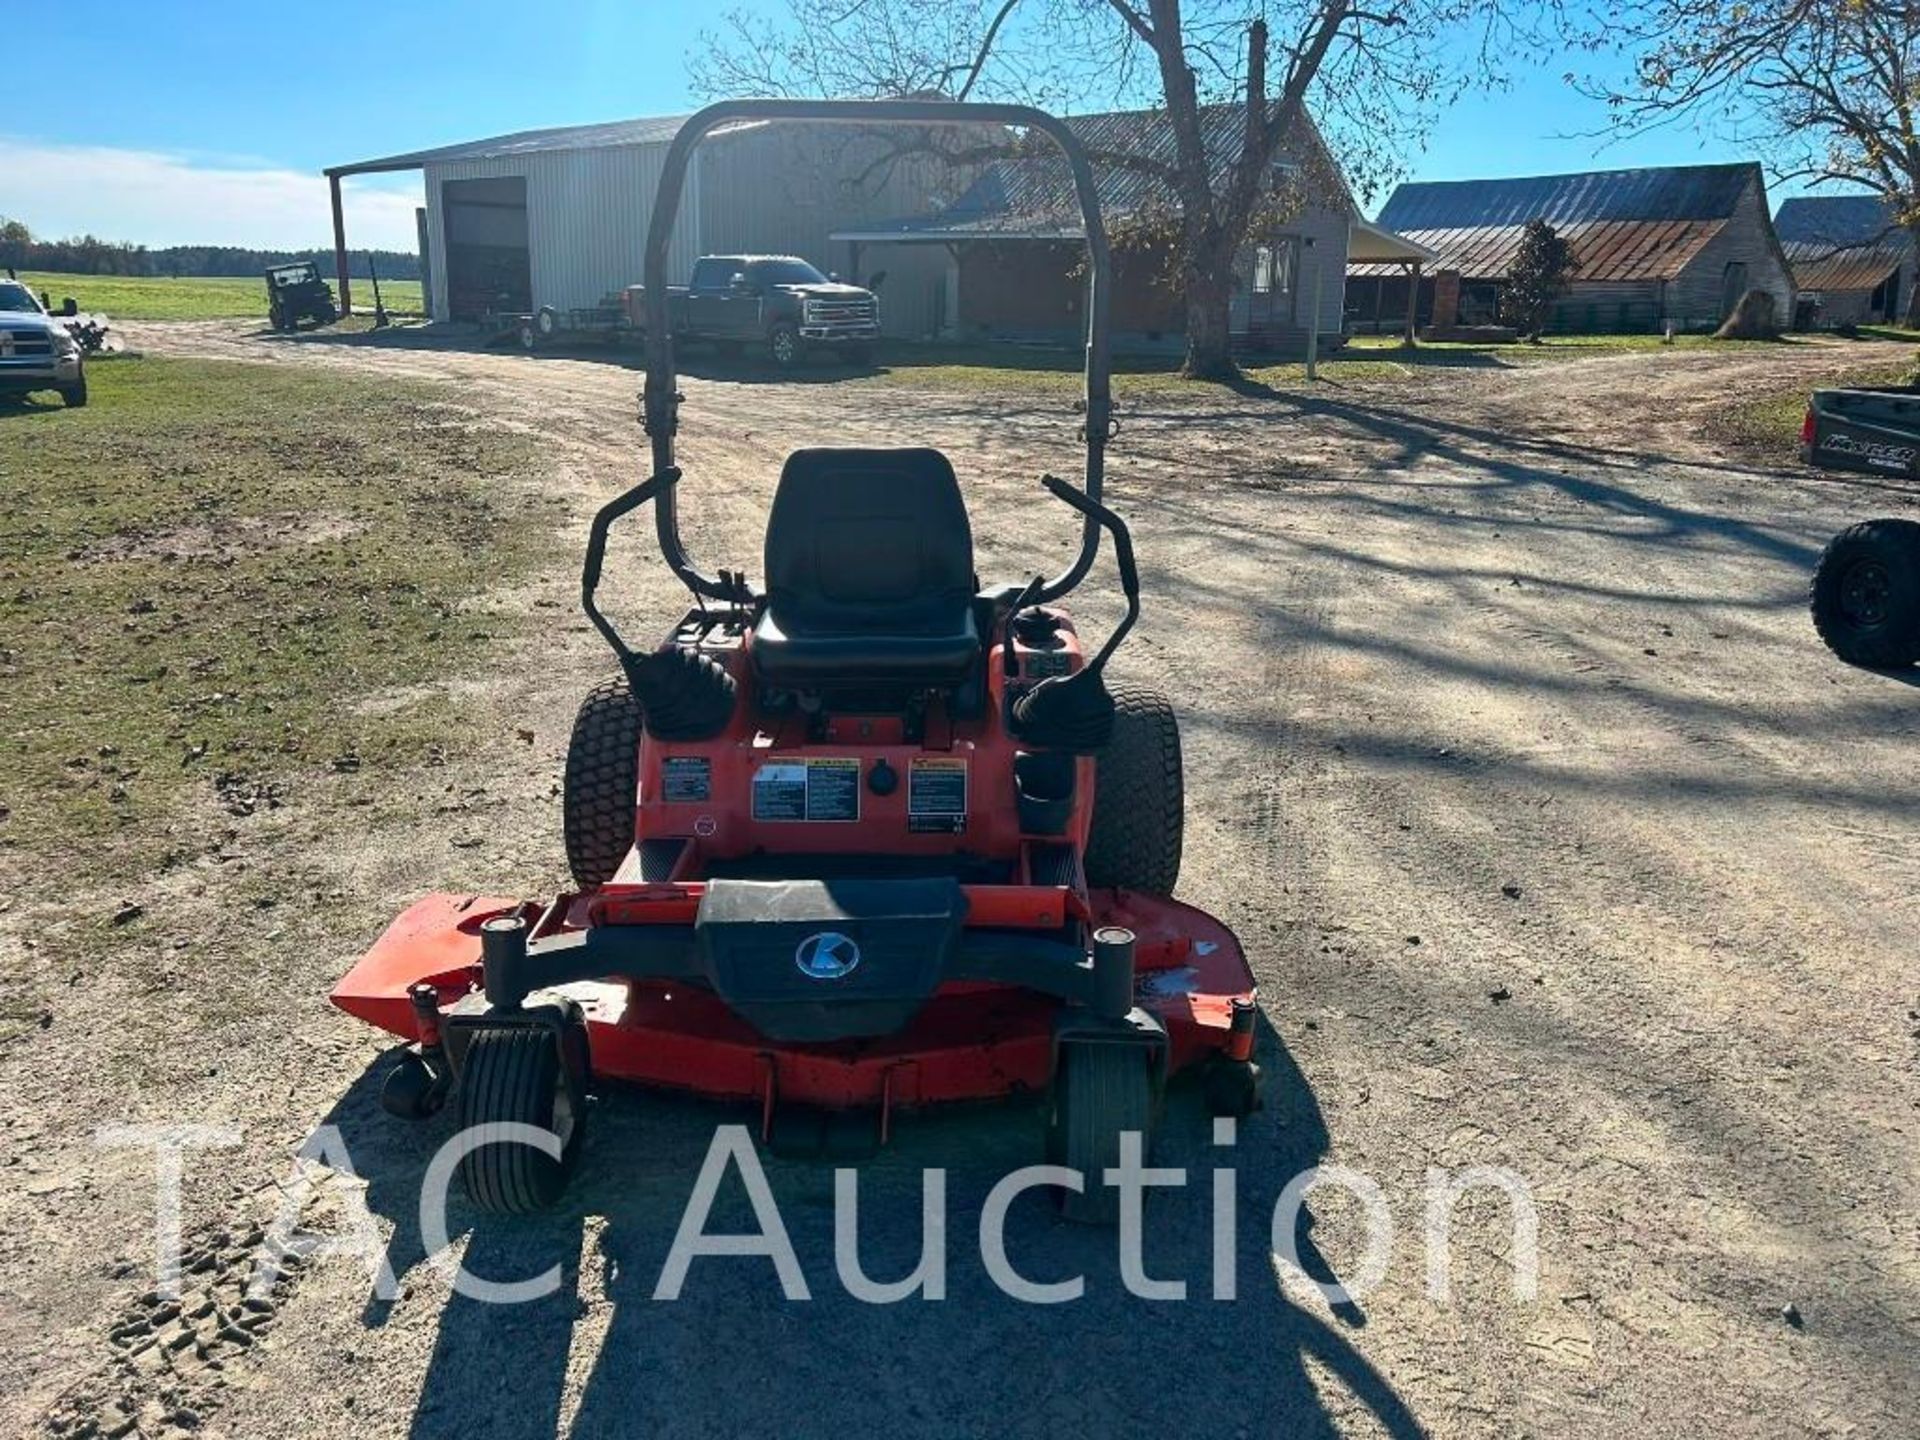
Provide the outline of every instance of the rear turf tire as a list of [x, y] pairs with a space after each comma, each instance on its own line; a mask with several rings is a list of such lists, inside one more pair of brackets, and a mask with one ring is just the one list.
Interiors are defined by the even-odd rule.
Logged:
[[569, 746], [563, 786], [563, 825], [569, 869], [582, 888], [598, 887], [611, 879], [634, 842], [637, 795], [637, 764], [644, 716], [625, 678], [604, 682], [588, 693], [577, 714]]
[[[560, 1199], [577, 1165], [586, 1125], [585, 1107], [576, 1108], [567, 1087], [553, 1033], [544, 1027], [481, 1029], [471, 1039], [461, 1067], [459, 1117], [461, 1130], [490, 1124], [519, 1123], [554, 1134], [562, 1144], [559, 1159], [523, 1143], [494, 1142], [475, 1147], [462, 1158], [457, 1169], [464, 1193], [477, 1209], [494, 1214], [528, 1214], [549, 1208]], [[576, 1023], [567, 1028], [567, 1044], [578, 1047], [575, 1063], [584, 1063], [584, 1028]]]
[[1119, 1219], [1119, 1190], [1105, 1182], [1105, 1171], [1120, 1164], [1120, 1136], [1129, 1130], [1142, 1134], [1143, 1158], [1150, 1157], [1155, 1105], [1152, 1050], [1132, 1043], [1067, 1042], [1061, 1045], [1051, 1096], [1048, 1141], [1048, 1162], [1079, 1173], [1082, 1187], [1078, 1193], [1064, 1188], [1056, 1192], [1062, 1215], [1072, 1222], [1093, 1225], [1114, 1225]]
[[1114, 685], [1115, 718], [1111, 740], [1096, 756], [1095, 803], [1084, 867], [1090, 887], [1131, 889], [1164, 896], [1172, 895], [1178, 880], [1183, 844], [1184, 796], [1181, 752], [1177, 721], [1169, 701], [1159, 692], [1145, 687]]
[[1855, 525], [1840, 533], [1827, 545], [1815, 569], [1810, 591], [1810, 606], [1816, 631], [1836, 656], [1851, 664], [1876, 669], [1904, 669], [1920, 661], [1920, 522], [1902, 519], [1876, 519]]

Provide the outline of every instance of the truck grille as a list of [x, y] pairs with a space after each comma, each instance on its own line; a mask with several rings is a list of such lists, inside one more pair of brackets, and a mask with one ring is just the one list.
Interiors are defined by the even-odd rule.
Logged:
[[39, 356], [46, 356], [52, 353], [51, 338], [42, 333], [14, 334], [0, 328], [0, 358]]
[[876, 302], [871, 298], [841, 299], [810, 299], [806, 302], [805, 319], [808, 324], [872, 324], [876, 317]]

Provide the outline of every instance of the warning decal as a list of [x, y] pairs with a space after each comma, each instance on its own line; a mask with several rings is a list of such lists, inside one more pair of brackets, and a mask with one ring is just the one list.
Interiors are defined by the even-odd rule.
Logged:
[[661, 766], [662, 785], [661, 799], [666, 803], [700, 803], [711, 799], [711, 763], [707, 757], [665, 757]]
[[793, 761], [773, 761], [762, 765], [754, 774], [752, 785], [752, 814], [756, 821], [855, 821], [859, 819], [860, 765], [857, 758], [822, 757]]
[[909, 763], [908, 814], [910, 832], [960, 833], [965, 829], [968, 804], [968, 762], [961, 758], [937, 757], [916, 757]]

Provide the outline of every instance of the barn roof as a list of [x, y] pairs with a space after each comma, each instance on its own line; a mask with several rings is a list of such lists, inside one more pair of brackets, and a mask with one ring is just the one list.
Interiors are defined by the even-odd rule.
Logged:
[[[331, 177], [417, 169], [428, 164], [513, 158], [533, 153], [670, 143], [689, 116], [673, 115], [521, 131], [494, 137], [383, 157], [330, 168], [323, 173]], [[720, 127], [715, 134], [746, 128], [761, 122], [741, 122]]]
[[1871, 246], [1904, 249], [1911, 243], [1908, 231], [1894, 223], [1882, 198], [1872, 195], [1799, 196], [1782, 202], [1773, 222], [1783, 244], [1799, 242], [1848, 247]]
[[[1007, 238], [1078, 241], [1083, 235], [1072, 172], [1056, 148], [1042, 140], [1034, 153], [990, 161], [958, 199], [935, 214], [865, 225], [834, 234], [836, 239], [872, 241]], [[1176, 144], [1170, 119], [1164, 110], [1108, 112], [1064, 119], [1090, 152], [1103, 217], [1110, 221], [1176, 202], [1171, 190], [1159, 176], [1101, 158], [1105, 156], [1132, 156], [1163, 164], [1175, 163]], [[1217, 174], [1224, 174], [1238, 153], [1244, 133], [1244, 110], [1238, 106], [1211, 106], [1203, 113], [1203, 137], [1209, 161]], [[1337, 189], [1336, 207], [1351, 211], [1352, 205], [1316, 131], [1311, 131], [1304, 146], [1293, 147], [1297, 159], [1277, 161], [1276, 169], [1298, 171], [1297, 155], [1311, 152]]]
[[1796, 288], [1803, 291], [1872, 291], [1900, 268], [1906, 258], [1906, 251], [1896, 244], [1840, 247], [1818, 240], [1787, 241], [1784, 246]]
[[[1459, 270], [1466, 279], [1498, 279], [1508, 272], [1528, 221], [1544, 218], [1571, 245], [1581, 281], [1619, 282], [1670, 279], [1677, 275], [1728, 222], [1747, 187], [1765, 185], [1756, 163], [1739, 163], [1613, 171], [1507, 179], [1409, 183], [1398, 187], [1378, 218], [1378, 223], [1437, 252], [1431, 268]], [[1350, 267], [1351, 274], [1394, 274], [1393, 267], [1362, 265]]]

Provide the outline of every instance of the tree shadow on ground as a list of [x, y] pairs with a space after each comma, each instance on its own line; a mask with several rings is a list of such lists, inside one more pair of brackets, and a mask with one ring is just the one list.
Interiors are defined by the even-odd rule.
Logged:
[[[654, 1299], [656, 1284], [717, 1126], [754, 1124], [748, 1109], [665, 1099], [616, 1088], [598, 1103], [580, 1175], [559, 1211], [522, 1221], [475, 1215], [454, 1189], [450, 1226], [467, 1237], [464, 1266], [488, 1280], [518, 1280], [560, 1266], [560, 1289], [540, 1300], [504, 1307], [453, 1294], [441, 1310], [431, 1362], [410, 1420], [413, 1437], [532, 1436], [570, 1436], [891, 1433], [1044, 1435], [1142, 1432], [1332, 1436], [1335, 1414], [1363, 1410], [1395, 1438], [1424, 1434], [1419, 1421], [1347, 1337], [1366, 1322], [1357, 1306], [1301, 1308], [1280, 1289], [1271, 1255], [1270, 1220], [1286, 1182], [1323, 1159], [1329, 1144], [1317, 1103], [1283, 1044], [1267, 1030], [1259, 1051], [1269, 1077], [1268, 1106], [1240, 1125], [1233, 1145], [1216, 1145], [1194, 1083], [1172, 1086], [1153, 1161], [1191, 1172], [1185, 1188], [1155, 1191], [1143, 1255], [1148, 1276], [1187, 1283], [1186, 1301], [1137, 1299], [1124, 1288], [1114, 1233], [1064, 1223], [1042, 1189], [1025, 1193], [1008, 1212], [1004, 1241], [1011, 1266], [1038, 1284], [1084, 1277], [1083, 1297], [1053, 1305], [1015, 1300], [995, 1286], [982, 1255], [977, 1225], [986, 1194], [1000, 1177], [1041, 1159], [1038, 1111], [1030, 1102], [906, 1116], [887, 1149], [858, 1167], [858, 1264], [877, 1283], [906, 1277], [922, 1259], [922, 1174], [946, 1172], [947, 1299], [871, 1304], [850, 1295], [836, 1271], [832, 1164], [760, 1157], [812, 1298], [788, 1300], [764, 1256], [696, 1259], [679, 1300]], [[450, 1117], [412, 1128], [379, 1112], [377, 1063], [331, 1114], [368, 1185], [368, 1205], [394, 1225], [389, 1260], [401, 1276], [424, 1260], [417, 1211], [426, 1160], [454, 1130]], [[1225, 1170], [1238, 1194], [1232, 1298], [1215, 1298], [1214, 1171]], [[758, 1225], [736, 1171], [722, 1185], [707, 1231], [753, 1233]], [[1304, 1271], [1326, 1284], [1337, 1277], [1313, 1243], [1311, 1206], [1301, 1209], [1293, 1243]], [[393, 1307], [374, 1299], [363, 1316], [370, 1329], [388, 1324]], [[580, 1270], [599, 1272], [583, 1296]]]

